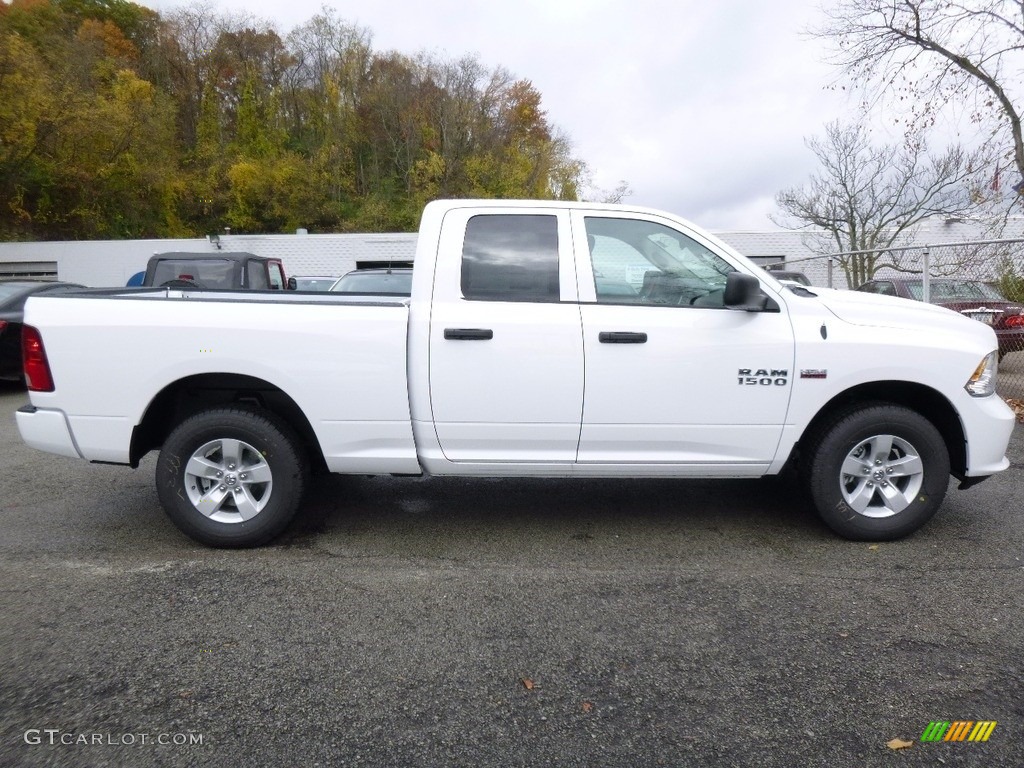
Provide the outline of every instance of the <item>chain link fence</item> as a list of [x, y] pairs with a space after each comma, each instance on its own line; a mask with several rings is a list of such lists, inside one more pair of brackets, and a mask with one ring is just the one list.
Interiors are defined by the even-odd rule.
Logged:
[[1024, 239], [997, 239], [896, 247], [880, 250], [841, 252], [766, 265], [770, 271], [802, 272], [813, 285], [843, 289], [852, 289], [934, 303], [962, 313], [994, 328], [998, 339], [1001, 358], [997, 388], [1003, 398], [1024, 401]]

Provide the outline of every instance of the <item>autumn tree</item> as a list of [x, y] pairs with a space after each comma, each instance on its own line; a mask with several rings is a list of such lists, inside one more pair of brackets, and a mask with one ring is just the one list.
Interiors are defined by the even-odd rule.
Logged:
[[441, 196], [577, 198], [589, 172], [566, 136], [547, 120], [540, 93], [530, 82], [469, 55], [453, 60], [436, 55], [373, 51], [371, 33], [327, 9], [284, 36], [271, 24], [243, 14], [223, 14], [202, 0], [161, 15], [126, 0], [17, 0], [0, 4], [0, 237], [71, 238], [155, 236], [207, 233], [228, 225], [237, 231], [278, 232], [305, 226], [318, 231], [414, 230], [424, 203]]
[[11, 4], [0, 17], [0, 122], [0, 135], [13, 137], [0, 154], [4, 172], [0, 184], [0, 229], [9, 237], [55, 238], [149, 236], [183, 231], [174, 211], [174, 174], [172, 114], [168, 98], [137, 74], [139, 50], [113, 22], [67, 13], [59, 5], [39, 2]]
[[[819, 253], [846, 252], [839, 260], [849, 286], [855, 287], [870, 279], [880, 268], [889, 267], [899, 270], [905, 269], [900, 253], [886, 250], [900, 244], [915, 226], [932, 216], [961, 217], [974, 207], [969, 186], [974, 159], [957, 146], [938, 156], [929, 155], [924, 140], [906, 141], [898, 145], [876, 145], [864, 124], [845, 126], [835, 122], [827, 125], [824, 138], [812, 138], [806, 142], [821, 166], [806, 185], [783, 190], [775, 197], [778, 208], [798, 227], [815, 229], [826, 234], [809, 239], [808, 246]], [[776, 222], [784, 225], [791, 223], [781, 219]]]

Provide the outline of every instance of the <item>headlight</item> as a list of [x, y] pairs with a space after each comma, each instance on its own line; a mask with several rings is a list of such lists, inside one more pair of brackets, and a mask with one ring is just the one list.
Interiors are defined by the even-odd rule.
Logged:
[[976, 397], [982, 397], [994, 394], [997, 374], [998, 360], [998, 353], [994, 351], [986, 356], [977, 367], [974, 373], [965, 385], [965, 388], [970, 395]]

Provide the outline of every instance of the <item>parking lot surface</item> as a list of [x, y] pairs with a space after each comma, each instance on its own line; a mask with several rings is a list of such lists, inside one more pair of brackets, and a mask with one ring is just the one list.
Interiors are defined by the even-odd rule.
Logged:
[[[139, 470], [90, 464], [31, 451], [19, 441], [12, 414], [28, 396], [8, 387], [0, 398], [0, 765], [28, 766], [931, 766], [1024, 765], [1024, 439], [1019, 428], [1010, 446], [1011, 469], [967, 492], [951, 487], [945, 505], [926, 529], [901, 542], [872, 545], [836, 539], [782, 481], [545, 481], [327, 477], [318, 480], [298, 523], [276, 545], [247, 552], [201, 548], [178, 533], [160, 510], [152, 484], [153, 456]], [[921, 736], [934, 721], [995, 721], [988, 742], [922, 742]]]

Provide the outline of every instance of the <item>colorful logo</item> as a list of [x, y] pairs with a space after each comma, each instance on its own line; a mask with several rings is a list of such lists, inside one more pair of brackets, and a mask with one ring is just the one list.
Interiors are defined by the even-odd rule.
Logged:
[[956, 741], [984, 742], [988, 740], [997, 725], [997, 721], [933, 721], [926, 728], [919, 739], [923, 742]]

